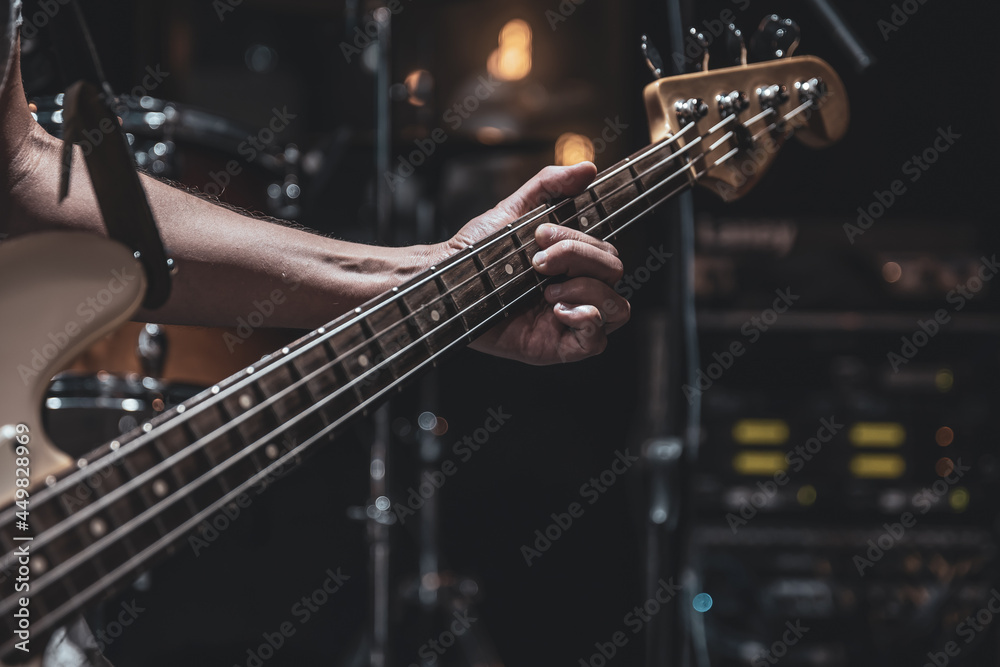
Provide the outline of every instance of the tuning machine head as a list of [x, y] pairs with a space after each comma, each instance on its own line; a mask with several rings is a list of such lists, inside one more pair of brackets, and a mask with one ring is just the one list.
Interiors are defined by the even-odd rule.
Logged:
[[706, 116], [708, 112], [708, 106], [701, 98], [692, 98], [680, 101], [674, 103], [674, 109], [681, 126], [685, 125], [691, 122], [696, 122]]
[[742, 31], [733, 23], [729, 23], [724, 32], [724, 42], [726, 53], [727, 66], [745, 66], [747, 63], [747, 50]]
[[694, 27], [689, 27], [685, 40], [684, 54], [686, 59], [686, 63], [685, 72], [709, 71], [709, 47], [713, 41], [707, 37], [705, 33]]
[[783, 19], [776, 14], [772, 14], [762, 19], [756, 33], [750, 39], [750, 53], [755, 61], [768, 61], [791, 56], [799, 44], [801, 33], [799, 26], [792, 20], [787, 18]]
[[801, 81], [794, 84], [799, 96], [800, 102], [809, 102], [816, 103], [820, 102], [826, 97], [828, 90], [826, 83], [820, 77], [815, 77], [805, 81]]
[[641, 49], [647, 65], [656, 79], [664, 77], [664, 65], [663, 60], [659, 52], [653, 44], [648, 35], [644, 34], [641, 37]]

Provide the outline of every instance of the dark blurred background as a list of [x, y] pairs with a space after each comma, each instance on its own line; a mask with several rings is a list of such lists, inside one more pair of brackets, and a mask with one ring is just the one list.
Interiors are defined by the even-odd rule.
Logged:
[[[674, 603], [687, 621], [690, 664], [759, 665], [765, 650], [786, 665], [920, 665], [954, 639], [961, 620], [985, 606], [996, 578], [996, 521], [997, 289], [990, 281], [957, 313], [946, 297], [999, 248], [993, 207], [996, 3], [836, 2], [878, 62], [860, 74], [809, 4], [777, 0], [693, 2], [684, 23], [710, 33], [718, 18], [731, 16], [748, 36], [771, 13], [795, 19], [803, 33], [798, 53], [820, 56], [841, 74], [851, 101], [851, 128], [843, 141], [818, 153], [791, 141], [755, 191], [734, 204], [697, 191], [694, 266], [702, 370], [734, 340], [752, 344], [702, 397], [703, 427], [698, 465], [688, 478], [691, 537], [684, 554], [698, 577]], [[598, 0], [400, 1], [392, 20], [388, 91], [378, 85], [376, 50], [365, 37], [375, 4], [310, 0], [90, 1], [85, 13], [114, 90], [135, 93], [126, 121], [140, 166], [238, 205], [353, 241], [407, 243], [443, 240], [548, 164], [590, 157], [603, 170], [649, 141], [641, 91], [652, 79], [638, 47], [645, 32], [667, 53], [666, 3]], [[474, 601], [474, 633], [436, 659], [443, 664], [504, 664], [639, 664], [647, 658], [645, 627], [634, 635], [625, 617], [642, 602], [646, 523], [642, 474], [624, 474], [529, 567], [522, 552], [624, 450], [639, 454], [646, 438], [650, 329], [673, 289], [664, 270], [632, 295], [633, 323], [614, 335], [605, 355], [574, 365], [532, 369], [466, 351], [392, 402], [391, 495], [400, 503], [420, 484], [420, 450], [457, 462], [437, 496], [441, 579], [428, 581], [418, 517], [392, 527], [392, 665], [431, 664], [426, 644], [449, 628], [453, 608], [426, 596], [442, 582], [437, 600]], [[144, 610], [106, 651], [117, 665], [256, 665], [253, 653], [324, 579], [326, 568], [341, 568], [351, 579], [265, 663], [269, 665], [364, 664], [370, 578], [363, 507], [368, 503], [369, 421], [344, 434], [297, 471], [286, 475], [197, 556], [189, 545], [91, 616], [95, 629], [113, 620], [121, 603], [135, 599]], [[23, 42], [25, 88], [50, 130], [58, 133], [58, 96], [72, 76], [52, 56], [51, 36], [42, 26]], [[783, 464], [783, 453], [808, 440], [830, 416], [845, 427], [738, 531], [728, 521]], [[972, 468], [862, 577], [855, 563], [925, 488], [951, 476], [958, 460]], [[392, 168], [415, 161], [413, 175], [394, 183], [391, 220], [379, 231], [376, 194], [384, 175], [375, 163], [379, 90], [389, 98]], [[671, 247], [668, 214], [658, 213], [618, 239], [628, 276], [647, 261], [650, 247]], [[896, 373], [886, 357], [941, 307], [954, 319]], [[844, 229], [898, 178], [908, 187], [870, 229], [851, 242]], [[949, 664], [999, 665], [996, 631], [986, 624]], [[741, 328], [787, 288], [801, 299], [753, 342]], [[500, 408], [512, 417], [465, 462], [452, 449]], [[949, 129], [960, 137], [913, 183], [903, 165]], [[793, 646], [772, 646], [797, 619], [811, 630]], [[278, 110], [296, 116], [271, 136], [261, 135]], [[629, 638], [610, 658], [599, 652], [618, 630]], [[705, 613], [693, 611], [693, 593], [708, 593], [715, 605]], [[501, 82], [470, 107], [482, 79]], [[268, 144], [247, 162], [247, 136]], [[139, 91], [151, 71], [170, 73]], [[240, 160], [240, 174], [223, 176], [231, 159]], [[27, 1], [27, 22], [43, 9]]]

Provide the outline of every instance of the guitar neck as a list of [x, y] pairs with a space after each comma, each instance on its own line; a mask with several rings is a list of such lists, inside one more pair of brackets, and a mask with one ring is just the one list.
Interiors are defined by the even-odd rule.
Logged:
[[[31, 606], [33, 632], [43, 633], [83, 606], [174, 549], [182, 536], [196, 531], [203, 522], [334, 433], [355, 414], [366, 413], [391, 392], [483, 332], [493, 322], [523, 305], [547, 280], [531, 268], [535, 228], [544, 223], [564, 225], [600, 238], [609, 238], [661, 202], [689, 186], [696, 178], [692, 166], [665, 141], [641, 151], [601, 174], [583, 194], [534, 211], [406, 283], [317, 330], [116, 441], [106, 444], [78, 463], [78, 469], [32, 493], [32, 525], [37, 532], [29, 542], [15, 540], [15, 506], [0, 514], [0, 537], [5, 553], [0, 570], [16, 571], [17, 549], [27, 544], [32, 556]], [[2, 656], [13, 647], [15, 597], [0, 601]]]

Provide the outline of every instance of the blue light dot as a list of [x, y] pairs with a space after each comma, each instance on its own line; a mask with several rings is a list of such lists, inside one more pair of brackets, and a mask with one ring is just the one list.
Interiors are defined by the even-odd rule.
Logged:
[[693, 598], [693, 606], [696, 611], [703, 613], [711, 609], [713, 601], [710, 595], [706, 593], [700, 593]]

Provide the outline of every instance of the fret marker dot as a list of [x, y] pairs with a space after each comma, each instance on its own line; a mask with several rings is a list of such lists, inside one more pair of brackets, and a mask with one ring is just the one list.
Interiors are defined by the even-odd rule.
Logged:
[[33, 555], [30, 560], [30, 567], [35, 575], [42, 575], [48, 568], [48, 563], [44, 556], [38, 555]]
[[99, 538], [105, 535], [108, 527], [105, 521], [100, 518], [94, 518], [89, 524], [89, 528], [90, 532], [94, 537]]
[[[117, 451], [120, 446], [120, 441], [115, 440], [110, 443], [109, 447], [113, 451]], [[178, 412], [182, 412], [183, 405], [178, 406]]]
[[506, 264], [505, 267], [505, 271], [508, 275], [512, 275], [514, 271], [514, 267], [510, 264]]
[[432, 310], [430, 315], [432, 320], [436, 322], [440, 320], [440, 315], [439, 311], [435, 310]]
[[255, 372], [255, 368], [252, 366], [251, 366], [246, 369], [247, 374], [251, 374]]
[[587, 227], [589, 224], [588, 218], [584, 216], [580, 218], [580, 226], [583, 227]]
[[186, 406], [182, 404], [177, 406], [176, 410], [178, 414], [180, 414], [186, 411]]
[[393, 287], [392, 290], [393, 293], [398, 292], [399, 287]]
[[268, 444], [265, 449], [265, 454], [268, 458], [272, 460], [276, 459], [279, 453], [278, 447], [274, 444]]
[[241, 408], [246, 409], [250, 408], [253, 404], [251, 396], [248, 394], [242, 394], [239, 399], [238, 402]]
[[325, 327], [320, 327], [317, 331], [317, 333], [322, 334], [324, 334], [326, 330]]
[[360, 314], [362, 311], [363, 310], [359, 307], [357, 307], [354, 312], [357, 314]]
[[87, 466], [88, 465], [88, 461], [86, 459], [82, 458], [77, 461], [78, 468], [83, 468]]
[[287, 347], [283, 347], [281, 350], [281, 353], [284, 354], [288, 354], [290, 350], [291, 349]]
[[57, 481], [56, 477], [52, 475], [48, 475], [50, 476], [47, 476], [45, 481], [46, 485], [50, 487], [54, 485]]
[[152, 487], [153, 494], [161, 498], [166, 496], [169, 490], [168, 484], [161, 479], [158, 479], [153, 482]]
[[366, 355], [362, 354], [358, 356], [358, 362], [361, 367], [365, 367], [368, 365], [369, 361]]
[[217, 385], [211, 388], [211, 393], [214, 395], [219, 393], [220, 389]]
[[151, 423], [148, 422], [143, 425], [142, 430], [147, 433], [151, 431], [153, 427]]

